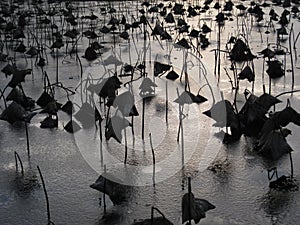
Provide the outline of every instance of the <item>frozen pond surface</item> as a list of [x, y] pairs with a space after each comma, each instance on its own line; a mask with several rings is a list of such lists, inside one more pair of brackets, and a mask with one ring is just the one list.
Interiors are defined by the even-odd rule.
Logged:
[[[59, 125], [57, 129], [39, 129], [40, 122], [47, 116], [39, 114], [34, 117], [28, 127], [31, 153], [29, 160], [27, 156], [25, 130], [23, 124], [10, 125], [4, 121], [0, 121], [0, 225], [8, 225], [47, 224], [47, 219], [45, 201], [42, 186], [37, 186], [28, 192], [21, 191], [18, 185], [13, 152], [17, 151], [23, 160], [26, 174], [38, 175], [36, 166], [39, 165], [43, 173], [49, 195], [52, 221], [57, 225], [78, 224], [90, 225], [103, 224], [129, 225], [136, 219], [149, 218], [151, 206], [158, 207], [174, 225], [181, 224], [181, 198], [187, 191], [187, 177], [192, 176], [192, 190], [195, 196], [206, 199], [215, 205], [216, 209], [208, 212], [205, 219], [201, 220], [200, 224], [214, 225], [221, 224], [297, 224], [300, 219], [299, 191], [291, 192], [270, 191], [266, 167], [270, 166], [253, 152], [253, 140], [242, 136], [240, 140], [230, 145], [225, 145], [214, 134], [220, 130], [212, 127], [213, 121], [201, 114], [213, 105], [210, 91], [206, 85], [201, 92], [209, 100], [203, 104], [184, 106], [187, 117], [184, 121], [185, 149], [186, 158], [184, 170], [173, 170], [173, 160], [168, 168], [157, 166], [157, 172], [166, 170], [174, 173], [152, 187], [151, 181], [148, 186], [134, 186], [128, 202], [116, 207], [107, 199], [107, 213], [110, 219], [103, 220], [103, 205], [98, 205], [102, 194], [88, 187], [96, 180], [103, 168], [98, 154], [99, 142], [99, 131], [94, 129], [83, 129], [73, 135], [64, 131], [63, 127], [70, 119], [67, 114], [59, 111]], [[131, 149], [133, 145], [130, 128], [126, 128], [128, 136], [128, 164], [133, 165], [150, 165], [152, 158], [149, 142], [148, 133], [152, 133], [156, 153], [157, 161], [169, 160], [169, 154], [174, 152], [177, 163], [181, 163], [181, 145], [176, 142], [178, 123], [178, 106], [174, 103], [177, 87], [181, 92], [185, 89], [179, 81], [168, 81], [170, 107], [169, 108], [169, 125], [165, 127], [165, 77], [155, 78], [158, 85], [156, 92], [158, 96], [146, 105], [146, 120], [145, 147], [141, 141], [140, 119], [135, 119], [136, 129], [135, 151]], [[125, 62], [134, 64], [138, 57], [139, 49], [143, 49], [143, 31], [138, 29], [130, 37], [130, 42], [116, 38], [116, 47], [112, 48], [114, 39], [113, 35], [102, 35], [99, 39], [105, 47], [100, 58], [93, 63], [81, 58], [89, 41], [84, 37], [78, 41], [78, 54], [84, 67], [83, 80], [90, 74], [97, 80], [105, 71], [101, 61], [114, 53]], [[225, 49], [225, 45], [231, 35], [236, 35], [242, 32], [242, 21], [247, 25], [249, 43], [253, 55], [265, 48], [268, 43], [276, 43], [276, 33], [265, 34], [266, 29], [264, 21], [257, 27], [256, 18], [248, 17], [232, 17], [233, 21], [225, 21], [221, 37], [221, 49]], [[204, 50], [200, 50], [209, 80], [214, 83], [214, 73], [215, 59], [212, 50], [217, 48], [217, 34], [218, 28], [215, 22], [216, 9], [211, 9], [199, 16], [185, 19], [197, 30], [205, 22], [213, 29], [212, 33], [207, 35], [211, 44]], [[151, 36], [151, 52], [147, 51], [147, 56], [149, 71], [153, 71], [153, 61], [157, 59], [164, 63], [171, 62], [175, 70], [180, 74], [184, 57], [183, 50], [173, 48], [173, 42], [161, 41], [163, 48]], [[74, 90], [80, 81], [80, 67], [74, 55], [65, 57], [65, 47], [58, 50], [59, 58], [59, 81]], [[104, 161], [109, 171], [116, 167], [123, 167], [124, 146], [111, 139], [103, 144], [104, 152]], [[36, 100], [41, 95], [43, 83], [41, 68], [33, 67], [33, 80], [30, 75], [26, 77], [26, 82], [22, 84], [26, 94]], [[294, 171], [296, 180], [300, 181], [299, 127], [290, 124], [288, 128], [292, 130], [292, 134], [286, 139], [293, 149]], [[198, 59], [190, 54], [187, 60], [187, 71], [190, 75], [193, 94], [205, 83], [203, 75], [199, 75]], [[221, 56], [221, 74], [219, 86], [226, 99], [233, 100], [235, 92], [231, 90], [230, 84], [223, 68], [230, 68], [230, 62], [222, 51]], [[101, 15], [101, 7], [108, 7], [108, 3], [84, 2], [87, 7], [80, 10], [78, 16], [91, 14], [91, 9], [99, 16], [96, 31], [109, 21], [109, 15]], [[286, 76], [272, 82], [272, 94], [276, 95], [282, 92], [291, 90], [291, 63], [287, 54]], [[137, 17], [136, 7], [141, 8], [141, 2], [113, 2], [112, 6], [117, 9], [116, 16], [127, 15], [133, 23], [131, 15]], [[254, 59], [256, 76], [254, 93], [259, 96], [263, 91], [262, 84], [265, 83], [268, 91], [268, 74], [264, 74], [264, 82], [261, 75], [263, 59]], [[56, 65], [56, 56], [47, 49], [48, 64], [44, 68], [53, 83], [55, 81]], [[276, 106], [276, 110], [285, 108], [287, 96], [293, 107], [300, 112], [299, 93], [280, 97], [283, 103]], [[199, 163], [207, 162], [218, 161], [225, 166], [224, 172], [214, 173]], [[289, 159], [287, 154], [276, 164], [280, 175], [290, 173]], [[252, 89], [252, 85], [245, 80], [240, 82], [240, 91], [237, 97], [239, 107], [244, 103], [243, 89]], [[22, 53], [16, 53], [16, 61], [19, 68], [30, 68], [30, 58], [27, 65]], [[67, 100], [65, 92], [57, 87], [55, 95], [58, 101], [64, 104]], [[295, 79], [295, 90], [299, 89], [299, 60], [294, 62]], [[293, 22], [296, 36], [300, 30], [298, 17], [291, 16], [290, 28]], [[120, 163], [112, 165], [105, 161], [110, 152]], [[79, 88], [77, 93], [69, 98], [80, 104], [81, 93]], [[137, 180], [144, 174], [151, 174], [151, 166], [139, 172]], [[4, 88], [8, 81], [2, 73], [0, 87]], [[141, 101], [137, 101], [137, 107], [140, 114], [142, 110]], [[280, 15], [283, 9], [274, 5], [276, 12]], [[266, 7], [265, 16], [267, 21], [270, 7]], [[243, 1], [244, 6], [249, 6], [250, 1]], [[73, 3], [76, 8], [84, 3]], [[282, 44], [288, 48], [288, 39]], [[170, 32], [176, 34], [171, 24]], [[120, 78], [124, 84], [127, 78]], [[151, 26], [156, 26], [149, 18]], [[274, 22], [275, 29], [280, 27]], [[171, 51], [170, 57], [164, 57]], [[40, 4], [46, 9], [47, 4]], [[86, 22], [85, 29], [90, 25]], [[294, 55], [300, 54], [293, 50]], [[3, 61], [2, 68], [7, 64]], [[112, 71], [115, 67], [108, 66]], [[233, 14], [239, 11], [235, 8]], [[153, 79], [153, 73], [148, 76]], [[139, 86], [133, 86], [136, 91]], [[194, 121], [198, 116], [200, 121]], [[197, 0], [191, 4], [198, 4]], [[59, 23], [59, 16], [55, 21]], [[214, 156], [209, 155], [210, 150]]]

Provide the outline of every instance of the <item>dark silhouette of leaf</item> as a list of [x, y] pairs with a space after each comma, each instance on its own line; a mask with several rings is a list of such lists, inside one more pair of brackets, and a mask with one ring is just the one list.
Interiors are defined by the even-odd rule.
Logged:
[[154, 64], [154, 76], [156, 77], [169, 70], [170, 70], [171, 66], [166, 64], [161, 63], [157, 61], [155, 61]]
[[252, 94], [251, 93], [248, 97], [246, 102], [242, 108], [239, 113], [240, 122], [244, 128], [244, 134], [247, 136], [257, 136], [263, 127], [267, 119], [266, 115], [270, 108], [270, 107], [275, 105], [276, 104], [281, 102], [280, 100], [273, 96], [266, 93], [265, 93], [258, 97]]
[[251, 68], [249, 68], [251, 67], [247, 65], [238, 75], [238, 79], [243, 80], [243, 79], [247, 79], [250, 82], [254, 81], [255, 76]]
[[13, 39], [17, 40], [18, 39], [22, 39], [26, 38], [22, 29], [16, 29], [13, 33]]
[[132, 126], [130, 122], [126, 119], [124, 119], [119, 116], [114, 116], [109, 119], [109, 120], [105, 130], [105, 134], [106, 140], [110, 140], [108, 139], [113, 138], [118, 142], [121, 143], [122, 139], [122, 130], [126, 128], [128, 126]]
[[107, 78], [102, 81], [99, 85], [97, 85], [100, 90], [99, 92], [98, 92], [101, 97], [114, 97], [115, 95], [115, 91], [121, 87], [120, 85], [122, 84], [117, 76], [114, 76]]
[[67, 30], [64, 34], [64, 36], [70, 38], [71, 39], [75, 39], [79, 33], [78, 34], [77, 30], [73, 29], [71, 30]]
[[61, 107], [62, 104], [59, 103], [54, 100], [52, 101], [50, 101], [43, 109], [40, 113], [42, 114], [43, 113], [47, 113], [51, 115], [56, 115], [58, 111]]
[[2, 67], [4, 68], [0, 71], [4, 73], [6, 77], [14, 73], [13, 72], [14, 69], [12, 65], [8, 63], [5, 67]]
[[161, 34], [165, 31], [164, 30], [160, 24], [158, 23], [156, 23], [155, 28], [154, 26], [153, 30], [151, 34], [152, 36], [155, 35], [163, 35]]
[[206, 24], [202, 24], [204, 25], [201, 27], [201, 29], [204, 34], [209, 33], [212, 31], [211, 28], [209, 28]]
[[93, 60], [97, 59], [97, 54], [93, 48], [92, 47], [88, 47], [85, 51], [84, 58], [85, 58], [89, 61], [93, 61]]
[[251, 52], [249, 48], [241, 39], [237, 39], [231, 51], [230, 52], [230, 56], [231, 60], [238, 62], [245, 61], [253, 60], [254, 56]]
[[129, 35], [127, 31], [122, 31], [124, 32], [121, 32], [119, 36], [124, 39], [127, 40], [129, 39]]
[[279, 131], [272, 130], [272, 131], [267, 134], [267, 135], [262, 138], [265, 140], [260, 139], [260, 142], [258, 148], [257, 146], [258, 151], [258, 155], [259, 154], [266, 158], [270, 160], [277, 160], [283, 156], [284, 155], [292, 151], [292, 149], [286, 141], [285, 138], [288, 134], [292, 134], [290, 130], [286, 130], [289, 131], [286, 133]]
[[163, 31], [160, 36], [161, 36], [161, 39], [164, 40], [172, 40], [172, 38], [170, 34], [166, 31]]
[[98, 42], [96, 41], [92, 43], [91, 46], [95, 51], [96, 49], [96, 51], [101, 49], [105, 47], [103, 46]]
[[176, 47], [188, 49], [191, 48], [188, 42], [185, 38], [183, 38], [175, 44]]
[[[191, 219], [194, 220], [195, 224], [197, 224], [199, 223], [201, 219], [206, 217], [206, 212], [210, 210], [217, 208], [206, 200], [202, 199], [199, 199], [195, 198], [193, 193], [186, 193], [182, 198], [182, 223], [189, 221], [189, 207], [191, 211], [190, 213], [191, 215]], [[190, 201], [189, 200], [190, 197]]]
[[175, 23], [175, 20], [173, 15], [170, 11], [170, 14], [169, 12], [165, 18], [165, 21], [168, 23]]
[[194, 38], [198, 38], [199, 37], [200, 31], [194, 29], [190, 32], [189, 36]]
[[38, 49], [32, 46], [26, 53], [25, 51], [25, 54], [30, 56], [31, 57], [37, 56], [39, 52]]
[[282, 63], [277, 60], [269, 60], [268, 62], [267, 60], [268, 68], [266, 71], [270, 78], [277, 78], [281, 77], [285, 75], [285, 73], [282, 67]]
[[25, 76], [29, 74], [31, 74], [32, 69], [19, 70], [16, 68], [14, 68], [13, 71], [12, 77], [9, 83], [8, 84], [9, 87], [14, 88], [19, 84], [22, 82], [25, 82]]
[[57, 128], [58, 126], [58, 119], [56, 115], [54, 119], [52, 116], [52, 115], [48, 116], [41, 122], [40, 128]]
[[64, 127], [65, 130], [70, 133], [74, 133], [80, 130], [81, 128], [77, 122], [71, 119]]
[[7, 95], [6, 100], [9, 101], [14, 101], [22, 106], [26, 109], [30, 109], [34, 107], [35, 106], [35, 102], [32, 98], [25, 96], [19, 87], [16, 87], [11, 90], [11, 92]]
[[[122, 182], [117, 180], [114, 176], [110, 174], [106, 174], [107, 179], [101, 175], [99, 177], [90, 187], [103, 193], [107, 194], [110, 198], [114, 205], [119, 205], [127, 201], [131, 193], [132, 189], [130, 186], [125, 185], [121, 184]], [[113, 180], [108, 178], [113, 177]]]
[[62, 39], [57, 39], [50, 47], [50, 49], [59, 49], [64, 46]]
[[46, 105], [50, 102], [54, 100], [54, 99], [50, 94], [45, 91], [41, 94], [41, 95], [36, 102], [37, 104], [38, 105], [42, 107], [42, 108], [46, 107]]
[[30, 122], [30, 121], [35, 114], [36, 116], [36, 113], [29, 113], [19, 104], [13, 101], [2, 113], [0, 117], [1, 120], [4, 120], [10, 123], [11, 124], [15, 123], [17, 121], [23, 121]]
[[273, 58], [275, 56], [275, 52], [268, 48], [265, 49], [260, 52], [259, 53], [263, 55], [263, 57]]
[[171, 70], [166, 76], [166, 78], [171, 80], [175, 80], [180, 77], [179, 76], [174, 70], [173, 70]]
[[63, 106], [61, 106], [60, 110], [61, 110], [66, 113], [70, 115], [72, 115], [74, 111], [74, 107], [72, 101], [68, 100]]
[[14, 50], [15, 52], [24, 53], [26, 52], [26, 47], [23, 43], [22, 41]]

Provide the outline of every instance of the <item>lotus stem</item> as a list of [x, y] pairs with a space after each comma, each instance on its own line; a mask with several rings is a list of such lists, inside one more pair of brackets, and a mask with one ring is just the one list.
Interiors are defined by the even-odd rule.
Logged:
[[217, 71], [218, 75], [218, 84], [220, 80], [220, 74], [221, 58], [220, 52], [221, 46], [221, 30], [219, 22], [218, 24], [218, 47], [217, 45], [218, 51], [218, 57], [217, 55], [218, 63]]
[[298, 49], [296, 47], [296, 44], [300, 35], [300, 32], [299, 32], [296, 37], [295, 41], [294, 42], [294, 49]]
[[157, 208], [152, 206], [151, 209], [151, 225], [154, 225], [154, 210], [155, 210], [165, 219], [166, 219], [165, 215]]
[[104, 185], [103, 190], [103, 201], [104, 211], [104, 215], [106, 215], [106, 199], [105, 195], [106, 191], [106, 171], [107, 173], [106, 169], [106, 165], [104, 165], [104, 173], [103, 178], [104, 176], [104, 182], [103, 187]]
[[[128, 151], [127, 140], [126, 125], [124, 129], [124, 133], [125, 147], [125, 151], [124, 164], [128, 163], [127, 162]], [[123, 115], [123, 121], [125, 125], [125, 119]]]
[[24, 121], [25, 125], [26, 138], [27, 146], [27, 151], [29, 158], [30, 156], [30, 146], [29, 137], [28, 126], [26, 121]]
[[168, 126], [168, 112], [169, 108], [168, 103], [168, 81], [166, 80], [165, 88], [166, 92], [166, 96], [165, 105], [166, 103], [165, 111], [166, 109], [165, 114], [165, 118], [167, 126]]
[[181, 142], [182, 158], [182, 167], [184, 167], [184, 161], [185, 163], [184, 154], [184, 140], [183, 125], [183, 120], [182, 122], [183, 118], [183, 109], [184, 105], [183, 104], [180, 110], [180, 116], [181, 124], [180, 122], [181, 126]]
[[100, 118], [98, 123], [99, 125], [99, 131], [100, 145], [100, 155], [101, 165], [103, 165], [103, 152], [102, 143], [103, 141], [102, 134], [103, 136], [102, 131], [101, 120]]
[[37, 166], [38, 171], [42, 182], [44, 193], [46, 201], [47, 213], [48, 225], [53, 224], [54, 224], [51, 220], [50, 207], [49, 200], [47, 192], [46, 187], [42, 173], [39, 166]]
[[142, 140], [144, 140], [144, 133], [145, 125], [144, 127], [145, 115], [145, 98], [143, 98], [142, 101]]
[[18, 170], [18, 161], [19, 161], [21, 168], [21, 173], [23, 177], [24, 175], [24, 169], [22, 161], [18, 153], [15, 151], [14, 153], [15, 157], [16, 169], [17, 172]]
[[290, 161], [291, 171], [291, 178], [293, 178], [294, 173], [293, 162], [292, 155], [290, 151], [289, 154]]
[[152, 154], [153, 164], [153, 180], [152, 178], [153, 182], [153, 186], [155, 187], [155, 163], [156, 165], [155, 158], [155, 154], [152, 141], [152, 137], [151, 133], [149, 133], [150, 145]]
[[191, 177], [188, 177], [188, 211], [189, 221], [189, 225], [191, 225], [192, 216], [191, 215], [191, 194], [192, 196], [191, 187]]
[[231, 83], [232, 90], [234, 90], [233, 82], [230, 76], [226, 67], [224, 67], [225, 73], [229, 79], [230, 85]]
[[295, 77], [294, 72], [294, 68], [293, 55], [292, 50], [293, 52], [292, 45], [291, 36], [292, 36], [291, 34], [293, 30], [293, 23], [292, 23], [289, 35], [289, 46], [290, 56], [291, 64], [292, 80], [292, 91], [294, 88], [294, 75]]

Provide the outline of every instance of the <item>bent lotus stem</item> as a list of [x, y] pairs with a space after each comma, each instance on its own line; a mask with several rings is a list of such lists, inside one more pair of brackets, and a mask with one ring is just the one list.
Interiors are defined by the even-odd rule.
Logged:
[[76, 47], [76, 55], [75, 53], [76, 57], [77, 61], [78, 60], [80, 67], [80, 79], [82, 79], [83, 72], [83, 68], [81, 60], [79, 56], [78, 55], [77, 47], [77, 43], [79, 39], [77, 39], [75, 43]]
[[234, 100], [233, 104], [236, 111], [236, 113], [238, 113], [237, 102], [237, 97], [239, 89], [239, 79], [237, 77], [237, 70], [235, 62], [233, 63], [234, 67], [234, 71], [233, 71], [235, 79], [236, 85], [235, 89]]
[[16, 169], [16, 173], [18, 170], [18, 161], [19, 161], [21, 168], [21, 173], [23, 177], [24, 175], [24, 169], [22, 161], [18, 153], [15, 151], [14, 153], [15, 157]]
[[44, 192], [46, 201], [47, 213], [47, 217], [48, 221], [47, 225], [54, 225], [54, 224], [51, 220], [50, 207], [49, 200], [47, 192], [46, 187], [42, 173], [39, 166], [37, 166], [38, 171], [42, 182]]
[[296, 44], [300, 35], [300, 31], [297, 35], [297, 36], [294, 42], [294, 49], [298, 49], [296, 47]]
[[155, 187], [155, 156], [152, 140], [152, 136], [150, 132], [149, 135], [151, 149], [153, 162], [153, 180], [152, 178], [153, 182], [153, 186]]
[[154, 210], [155, 210], [165, 219], [166, 219], [165, 215], [157, 208], [152, 206], [151, 209], [151, 225], [154, 225]]

